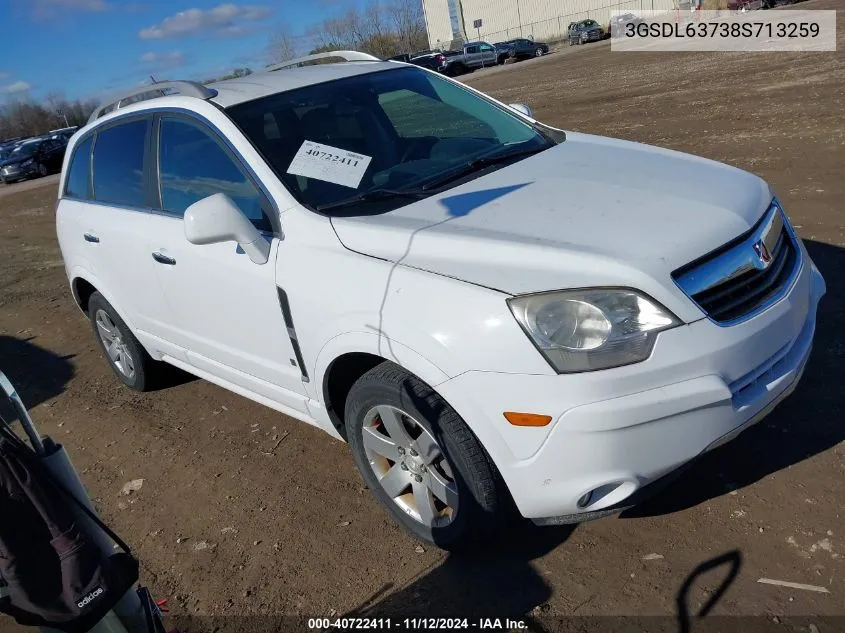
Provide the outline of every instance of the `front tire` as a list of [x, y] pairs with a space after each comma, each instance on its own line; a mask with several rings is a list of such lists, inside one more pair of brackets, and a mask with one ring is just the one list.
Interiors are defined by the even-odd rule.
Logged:
[[41, 177], [45, 177], [49, 174], [49, 170], [47, 168], [43, 163], [38, 163], [37, 168], [38, 173]]
[[89, 316], [96, 339], [102, 352], [116, 376], [129, 388], [141, 392], [149, 390], [154, 380], [156, 362], [149, 355], [114, 309], [99, 292], [94, 292], [89, 299]]
[[430, 387], [395, 364], [386, 361], [367, 372], [354, 384], [348, 396], [345, 411], [347, 434], [356, 464], [366, 484], [391, 517], [415, 537], [444, 549], [455, 549], [492, 533], [503, 506], [500, 482], [494, 466], [481, 445], [458, 414]]

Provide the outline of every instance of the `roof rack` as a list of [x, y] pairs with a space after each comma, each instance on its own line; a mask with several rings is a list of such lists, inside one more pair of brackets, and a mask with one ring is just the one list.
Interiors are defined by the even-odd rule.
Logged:
[[165, 81], [138, 87], [132, 90], [118, 95], [110, 99], [96, 108], [89, 118], [88, 123], [91, 123], [108, 112], [119, 109], [124, 105], [128, 105], [145, 99], [137, 99], [125, 104], [123, 102], [135, 97], [157, 93], [147, 99], [169, 95], [165, 90], [172, 90], [181, 95], [194, 97], [205, 100], [212, 98], [218, 94], [215, 90], [193, 81]]
[[270, 72], [286, 68], [303, 65], [304, 63], [321, 59], [332, 58], [340, 58], [347, 62], [366, 61], [382, 61], [380, 58], [366, 53], [356, 51], [344, 50], [338, 50], [314, 54], [270, 65], [261, 72]]

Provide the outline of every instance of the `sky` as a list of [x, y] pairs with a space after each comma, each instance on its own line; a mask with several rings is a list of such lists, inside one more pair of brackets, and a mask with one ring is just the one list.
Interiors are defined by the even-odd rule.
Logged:
[[362, 0], [259, 0], [244, 2], [222, 0], [0, 0], [0, 42], [5, 54], [0, 55], [0, 100], [28, 98], [40, 99], [52, 91], [63, 93], [67, 98], [97, 99], [149, 80], [151, 74], [157, 79], [206, 79], [226, 73], [237, 67], [260, 68], [268, 63], [267, 51], [274, 29], [285, 28], [294, 35], [305, 34], [310, 26], [360, 4]]

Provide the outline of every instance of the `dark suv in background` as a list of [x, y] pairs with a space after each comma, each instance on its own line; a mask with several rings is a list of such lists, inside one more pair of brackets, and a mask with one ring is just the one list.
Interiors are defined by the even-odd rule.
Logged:
[[568, 30], [568, 39], [570, 45], [574, 45], [583, 44], [594, 41], [599, 41], [605, 39], [605, 33], [604, 29], [597, 21], [590, 19], [586, 19], [581, 21], [570, 23]]
[[518, 59], [523, 59], [531, 57], [539, 57], [549, 53], [549, 48], [548, 44], [524, 38], [518, 38], [509, 41], [496, 43], [495, 46], [498, 51], [507, 51], [510, 57], [514, 57]]
[[68, 138], [46, 138], [40, 137], [23, 142], [12, 150], [0, 164], [0, 179], [6, 184], [35, 176], [45, 176], [52, 172], [60, 171], [68, 142]]

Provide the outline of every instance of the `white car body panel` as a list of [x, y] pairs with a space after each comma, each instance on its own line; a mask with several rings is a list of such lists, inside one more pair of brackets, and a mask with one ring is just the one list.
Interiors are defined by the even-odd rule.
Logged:
[[669, 277], [675, 269], [722, 245], [751, 228], [772, 201], [770, 186], [752, 174], [712, 161], [645, 145], [568, 132], [566, 143], [445, 192], [385, 214], [331, 220], [342, 242], [351, 250], [486, 286], [514, 294], [592, 286], [631, 286], [648, 293], [686, 321], [703, 316]]
[[[365, 353], [392, 360], [431, 386], [462, 416], [492, 458], [524, 516], [537, 519], [583, 513], [576, 501], [587, 491], [609, 484], [619, 484], [587, 510], [607, 508], [749, 426], [793, 389], [807, 359], [824, 282], [803, 247], [801, 268], [785, 297], [761, 313], [734, 327], [717, 326], [672, 280], [672, 271], [740, 236], [758, 221], [773, 200], [770, 186], [752, 174], [708, 160], [638, 144], [570, 132], [561, 145], [431, 197], [379, 215], [328, 219], [301, 206], [232, 121], [215, 105], [196, 98], [169, 96], [127, 106], [96, 121], [94, 126], [134, 112], [177, 110], [195, 114], [215, 127], [254, 173], [277, 209], [281, 232], [272, 238], [270, 261], [257, 266], [231, 242], [202, 246], [187, 243], [179, 219], [61, 198], [57, 210], [57, 233], [69, 280], [84, 279], [103, 294], [153, 356], [340, 437], [323, 386], [334, 361], [347, 353]], [[627, 286], [648, 294], [678, 316], [683, 325], [660, 333], [651, 356], [646, 361], [602, 371], [559, 375], [532, 344], [505, 304], [512, 294], [595, 286]], [[302, 85], [396, 67], [392, 62], [298, 68], [221, 85], [217, 103], [224, 106]], [[304, 366], [298, 366], [278, 302], [277, 286], [287, 294]], [[503, 411], [541, 412], [554, 418], [546, 427], [516, 427], [504, 420]], [[67, 151], [60, 186], [64, 192], [68, 163], [87, 126], [73, 137]], [[154, 262], [150, 253], [164, 250], [178, 262], [172, 268]], [[95, 245], [82, 239], [85, 232], [96, 232], [102, 241]], [[761, 372], [742, 390], [742, 381]]]

